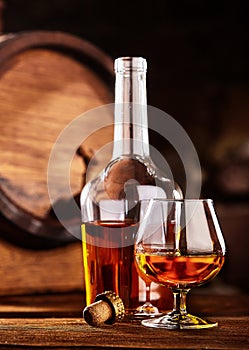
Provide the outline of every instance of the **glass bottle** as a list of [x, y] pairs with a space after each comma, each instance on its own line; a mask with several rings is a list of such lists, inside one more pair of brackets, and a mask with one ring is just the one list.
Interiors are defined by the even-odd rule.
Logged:
[[92, 303], [96, 295], [106, 290], [112, 290], [122, 298], [127, 312], [134, 310], [139, 306], [139, 278], [134, 262], [134, 239], [136, 232], [136, 228], [143, 210], [139, 205], [140, 199], [157, 198], [164, 198], [177, 199], [182, 197], [180, 188], [159, 171], [151, 159], [149, 145], [147, 111], [146, 80], [147, 63], [145, 59], [140, 57], [122, 57], [115, 60], [115, 71], [116, 75], [115, 94], [114, 140], [112, 159], [98, 177], [86, 184], [81, 194], [82, 232], [84, 270], [86, 291], [86, 304]]

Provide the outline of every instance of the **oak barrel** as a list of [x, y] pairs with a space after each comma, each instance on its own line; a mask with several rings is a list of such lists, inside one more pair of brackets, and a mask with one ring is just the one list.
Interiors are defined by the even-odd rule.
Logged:
[[[0, 143], [0, 212], [1, 234], [22, 245], [37, 244], [46, 246], [68, 242], [75, 239], [60, 223], [55, 216], [51, 215], [51, 206], [47, 189], [47, 168], [50, 152], [59, 134], [74, 118], [90, 109], [113, 101], [113, 62], [111, 58], [94, 45], [76, 36], [64, 32], [34, 31], [5, 35], [0, 38], [0, 120], [1, 124]], [[81, 192], [86, 167], [81, 156], [76, 153], [71, 166], [71, 185], [73, 196]]]

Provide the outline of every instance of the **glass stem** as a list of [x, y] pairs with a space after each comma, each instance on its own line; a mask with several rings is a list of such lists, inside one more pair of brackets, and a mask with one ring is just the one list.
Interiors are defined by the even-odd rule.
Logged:
[[186, 296], [189, 290], [188, 288], [187, 290], [181, 289], [172, 289], [172, 290], [174, 297], [174, 302], [173, 313], [179, 315], [183, 316], [183, 317], [187, 315], [186, 304]]
[[146, 303], [150, 303], [150, 283], [146, 283]]

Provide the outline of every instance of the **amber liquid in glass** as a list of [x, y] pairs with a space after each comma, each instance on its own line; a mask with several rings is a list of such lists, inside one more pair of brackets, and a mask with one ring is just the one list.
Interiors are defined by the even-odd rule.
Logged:
[[132, 310], [137, 307], [139, 294], [138, 287], [138, 275], [134, 261], [134, 245], [129, 243], [134, 242], [134, 238], [136, 233], [136, 226], [130, 219], [125, 221], [98, 221], [82, 225], [82, 234], [83, 254], [84, 270], [86, 286], [86, 301], [88, 305], [95, 300], [96, 295], [104, 291], [111, 290], [120, 296], [124, 303], [126, 311]]
[[210, 280], [216, 276], [220, 270], [224, 262], [224, 256], [219, 256], [214, 254], [206, 255], [197, 255], [175, 256], [165, 253], [148, 253], [137, 253], [135, 256], [136, 262], [143, 274], [146, 274], [151, 281], [175, 288], [189, 288], [200, 285]]

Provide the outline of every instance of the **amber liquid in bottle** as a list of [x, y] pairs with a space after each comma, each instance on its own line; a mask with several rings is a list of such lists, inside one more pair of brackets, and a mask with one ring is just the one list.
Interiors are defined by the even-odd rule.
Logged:
[[138, 277], [134, 263], [134, 250], [133, 245], [126, 245], [125, 241], [130, 241], [136, 232], [136, 225], [129, 221], [119, 221], [111, 222], [103, 221], [101, 222], [95, 222], [82, 225], [83, 243], [83, 251], [86, 279], [86, 287], [87, 303], [92, 303], [96, 295], [102, 291], [111, 290], [121, 297], [126, 307], [126, 310], [134, 309], [138, 304]]
[[219, 256], [214, 254], [206, 255], [173, 256], [169, 254], [164, 254], [160, 255], [159, 253], [149, 254], [138, 253], [135, 257], [137, 264], [141, 270], [151, 281], [172, 287], [183, 288], [189, 288], [200, 285], [210, 280], [216, 276], [220, 270], [224, 262], [224, 256]]

